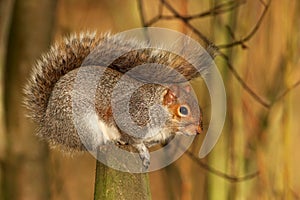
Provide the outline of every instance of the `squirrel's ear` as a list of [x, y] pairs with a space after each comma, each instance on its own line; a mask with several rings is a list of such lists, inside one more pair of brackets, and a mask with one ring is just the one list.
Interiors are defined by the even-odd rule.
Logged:
[[177, 97], [176, 96], [176, 92], [178, 92], [178, 87], [176, 86], [173, 86], [169, 87], [166, 91], [166, 93], [163, 98], [164, 98], [164, 104], [167, 105], [171, 104], [175, 101]]

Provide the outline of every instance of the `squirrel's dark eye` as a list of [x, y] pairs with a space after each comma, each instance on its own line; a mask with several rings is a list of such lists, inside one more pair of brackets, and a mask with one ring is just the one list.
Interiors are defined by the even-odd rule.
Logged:
[[179, 114], [185, 116], [187, 116], [189, 113], [189, 108], [186, 106], [180, 106], [179, 109]]

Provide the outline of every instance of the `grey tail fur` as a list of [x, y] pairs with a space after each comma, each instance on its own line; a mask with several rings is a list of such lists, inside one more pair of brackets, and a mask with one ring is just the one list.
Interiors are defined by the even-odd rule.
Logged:
[[41, 57], [37, 62], [33, 68], [30, 78], [25, 86], [24, 91], [25, 95], [24, 102], [25, 107], [29, 110], [29, 117], [33, 119], [36, 123], [42, 123], [47, 107], [49, 98], [54, 87], [57, 81], [63, 76], [69, 72], [75, 69], [80, 67], [82, 63], [89, 53], [98, 45], [101, 40], [101, 37], [97, 37], [95, 33], [83, 33], [81, 34], [74, 34], [60, 42], [59, 42], [52, 46], [50, 50]]

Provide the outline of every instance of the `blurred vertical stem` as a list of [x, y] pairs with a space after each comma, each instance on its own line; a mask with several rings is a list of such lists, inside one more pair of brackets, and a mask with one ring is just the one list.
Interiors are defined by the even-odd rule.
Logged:
[[[241, 91], [239, 92], [231, 92], [227, 93], [230, 105], [228, 111], [228, 134], [229, 134], [227, 138], [229, 157], [227, 161], [227, 170], [231, 174], [245, 174], [244, 169], [245, 159], [245, 134], [246, 134], [244, 129], [245, 125], [243, 109], [242, 96], [242, 90], [239, 84], [236, 84], [235, 80], [232, 77], [228, 78], [228, 91]], [[239, 16], [239, 12], [240, 6], [228, 13], [228, 29], [226, 41], [227, 40], [228, 44], [238, 36], [232, 35], [236, 32], [237, 22]], [[244, 182], [239, 184], [235, 182], [229, 184], [228, 191], [228, 199], [240, 199], [244, 197], [242, 188], [245, 184]], [[238, 60], [240, 52], [233, 48], [229, 48], [226, 53], [229, 59], [233, 63], [238, 63], [239, 59]]]
[[113, 169], [109, 167], [97, 160], [96, 161], [95, 187], [94, 190], [94, 200], [116, 200], [114, 199], [123, 200], [151, 200], [151, 196], [149, 178], [147, 173], [132, 173], [124, 172]]
[[[291, 151], [292, 143], [292, 138], [296, 138], [292, 128], [293, 124], [293, 116], [295, 116], [295, 110], [293, 107], [293, 93], [289, 93], [283, 101], [283, 111], [282, 120], [283, 128], [282, 132], [285, 134], [281, 134], [283, 141], [283, 159], [282, 157], [283, 163], [283, 170], [284, 189], [284, 193], [283, 197], [286, 199], [290, 199], [294, 198], [290, 190], [292, 183], [291, 173], [290, 171], [292, 167], [291, 156], [293, 152]], [[295, 58], [298, 58], [298, 53], [300, 49], [299, 44], [299, 37], [290, 37], [286, 42], [287, 50], [286, 48], [285, 63], [281, 63], [286, 67], [283, 67], [284, 79], [284, 84], [286, 88], [291, 87], [290, 74], [294, 69], [295, 65]], [[299, 19], [300, 15], [299, 12], [295, 12], [300, 8], [300, 3], [296, 1], [294, 4], [294, 11], [290, 13], [292, 13], [291, 18], [292, 20], [287, 22], [288, 32], [289, 35], [295, 35], [299, 32], [299, 28], [293, 24], [295, 23], [299, 24], [300, 20]]]
[[0, 199], [4, 199], [3, 180], [4, 172], [3, 174], [4, 161], [5, 157], [6, 139], [5, 130], [4, 115], [3, 94], [3, 89], [4, 84], [3, 77], [3, 72], [5, 60], [6, 51], [8, 34], [9, 26], [12, 13], [12, 9], [14, 1], [15, 0], [3, 0], [1, 1], [0, 2]]
[[[243, 137], [241, 132], [243, 123], [242, 109], [232, 109], [242, 106], [241, 99], [241, 93], [233, 93], [230, 91], [238, 91], [239, 87], [232, 82], [232, 77], [227, 67], [223, 67], [221, 73], [226, 87], [228, 103], [227, 104], [227, 117], [223, 132], [217, 145], [209, 157], [209, 161], [210, 165], [214, 166], [223, 171], [229, 172], [229, 174], [237, 174], [237, 164], [242, 164], [236, 161], [238, 157], [242, 157], [243, 152], [242, 145]], [[231, 34], [235, 32], [239, 6], [222, 16], [213, 16], [211, 19], [212, 34], [214, 38], [214, 41], [222, 41], [222, 43], [230, 43], [234, 38]], [[237, 187], [235, 182], [230, 183], [223, 179], [209, 174], [208, 177], [208, 199], [237, 199]], [[236, 57], [232, 47], [224, 51], [231, 62]], [[223, 29], [219, 30], [219, 24], [224, 24], [224, 23], [228, 25], [228, 32], [225, 34], [220, 34], [224, 31]], [[221, 2], [215, 0], [211, 0], [211, 7], [214, 7]], [[217, 58], [216, 62], [217, 62], [221, 61], [223, 66], [227, 64], [225, 63]]]
[[[226, 138], [228, 135], [224, 136], [227, 132], [224, 131], [227, 124], [225, 124], [223, 131], [218, 142], [213, 151], [209, 154], [208, 158], [208, 162], [210, 166], [217, 166], [218, 170], [225, 171], [226, 167], [226, 161], [228, 157], [227, 152], [227, 142]], [[207, 175], [207, 199], [226, 199], [228, 194], [227, 185], [227, 181], [213, 174], [209, 173]], [[217, 40], [228, 41], [224, 38], [224, 34], [219, 34], [222, 32], [219, 25], [220, 23], [220, 17], [213, 15], [210, 20], [211, 25], [211, 29], [213, 41], [219, 41]], [[224, 66], [222, 70], [219, 68], [222, 75], [225, 87], [227, 82], [228, 72]], [[219, 1], [215, 0], [210, 0], [210, 8], [215, 7]], [[220, 67], [217, 62], [218, 56], [215, 61], [218, 67]]]
[[50, 199], [50, 192], [48, 172], [48, 149], [46, 145], [35, 137], [33, 125], [26, 118], [26, 113], [21, 102], [23, 98], [22, 90], [29, 75], [30, 67], [43, 51], [47, 49], [52, 37], [52, 31], [56, 6], [56, 0], [46, 0], [42, 1], [36, 0], [15, 0], [13, 8], [13, 12], [9, 32], [6, 57], [5, 70], [5, 86], [4, 90], [5, 118], [7, 145], [4, 166], [4, 184], [3, 182], [4, 199], [14, 200], [16, 199], [45, 200]]

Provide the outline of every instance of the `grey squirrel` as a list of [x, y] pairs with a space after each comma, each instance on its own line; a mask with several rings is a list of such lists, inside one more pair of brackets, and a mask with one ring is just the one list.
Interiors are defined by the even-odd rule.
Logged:
[[[77, 151], [94, 150], [110, 142], [132, 146], [138, 151], [145, 167], [149, 165], [150, 159], [148, 147], [158, 144], [163, 144], [176, 134], [193, 135], [202, 132], [202, 114], [196, 101], [190, 93], [191, 87], [179, 84], [183, 81], [173, 76], [168, 76], [172, 70], [177, 70], [187, 81], [200, 75], [194, 67], [178, 55], [162, 50], [150, 48], [146, 48], [131, 50], [132, 47], [139, 47], [138, 43], [133, 40], [129, 41], [123, 38], [108, 34], [100, 35], [93, 33], [83, 33], [70, 36], [52, 46], [50, 50], [39, 59], [34, 67], [30, 78], [25, 87], [25, 105], [28, 110], [28, 114], [38, 125], [37, 135], [48, 142], [52, 146], [60, 146], [67, 151]], [[90, 95], [90, 88], [76, 93], [75, 84], [81, 69], [90, 69], [88, 72], [90, 76], [96, 78], [95, 95]], [[139, 78], [131, 77], [125, 73], [144, 63], [153, 63], [167, 65], [168, 69], [153, 74], [145, 72]], [[133, 84], [137, 89], [129, 96], [128, 107], [131, 120], [135, 128], [130, 129], [128, 118], [123, 117], [124, 112], [118, 112], [118, 105], [121, 110], [128, 92], [126, 88]], [[79, 111], [81, 116], [77, 123], [74, 119], [74, 112], [75, 106], [73, 97], [74, 93], [87, 110]], [[105, 68], [103, 63], [99, 62], [99, 57], [104, 58], [117, 54], [119, 50], [120, 56]], [[165, 80], [165, 84], [143, 82], [143, 78], [147, 79], [152, 76], [162, 76], [161, 81]], [[84, 133], [81, 137], [75, 124], [80, 123]], [[139, 136], [138, 130], [144, 130], [147, 137]], [[84, 84], [85, 79], [79, 79], [78, 85]], [[87, 111], [90, 107], [94, 109], [95, 113]], [[121, 79], [125, 80], [123, 85], [118, 83]], [[161, 120], [164, 122], [160, 126], [156, 126]], [[113, 93], [118, 85], [118, 92]], [[117, 109], [113, 108], [112, 104], [117, 105]], [[101, 79], [97, 79], [101, 74]], [[126, 53], [122, 54], [123, 49]]]

